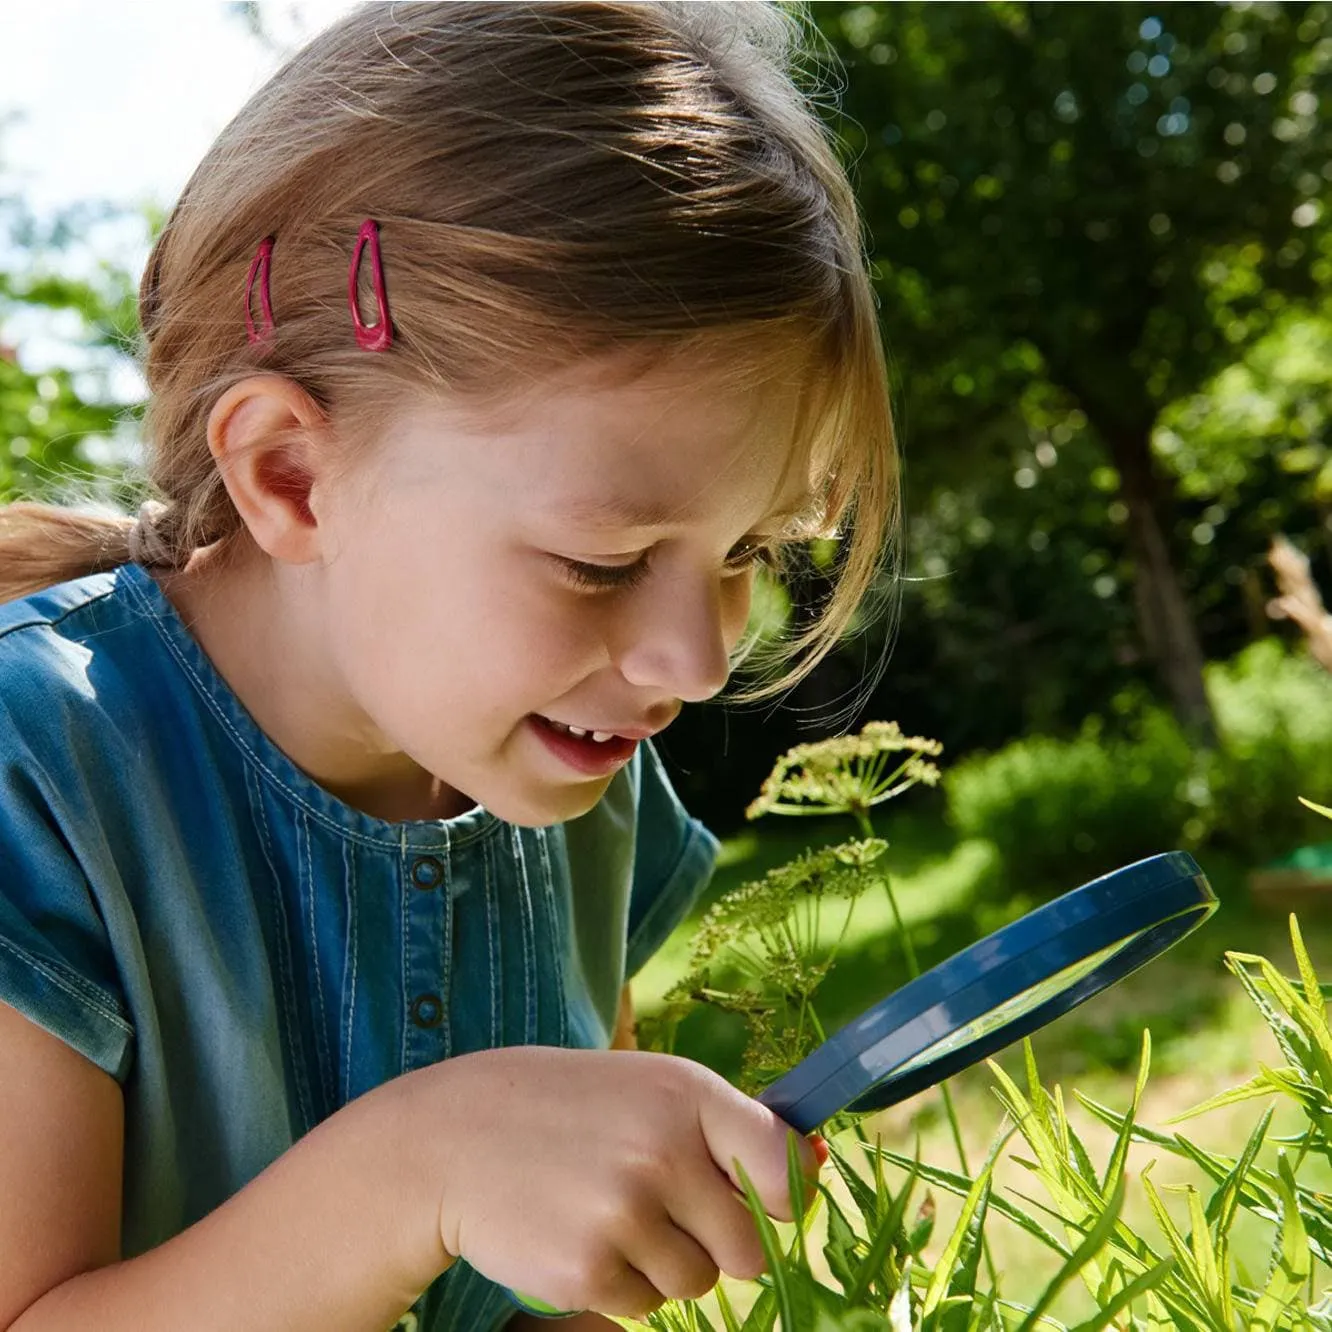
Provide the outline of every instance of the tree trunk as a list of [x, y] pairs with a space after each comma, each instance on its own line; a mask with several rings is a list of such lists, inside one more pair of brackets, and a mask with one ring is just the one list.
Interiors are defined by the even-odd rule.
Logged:
[[1120, 495], [1128, 510], [1127, 525], [1130, 551], [1135, 565], [1135, 599], [1139, 629], [1147, 651], [1156, 664], [1180, 721], [1206, 743], [1215, 744], [1215, 722], [1203, 683], [1203, 655], [1194, 620], [1175, 569], [1160, 516], [1163, 487], [1150, 450], [1150, 425], [1141, 429], [1104, 431], [1120, 478]]

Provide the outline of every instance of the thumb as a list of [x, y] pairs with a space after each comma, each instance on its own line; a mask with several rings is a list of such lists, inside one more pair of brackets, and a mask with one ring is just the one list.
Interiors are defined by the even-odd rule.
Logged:
[[820, 1164], [813, 1145], [771, 1110], [727, 1084], [725, 1095], [703, 1098], [699, 1104], [699, 1125], [709, 1151], [718, 1168], [729, 1177], [736, 1191], [744, 1192], [738, 1166], [744, 1169], [767, 1215], [783, 1221], [793, 1221], [788, 1172], [788, 1139], [794, 1140], [802, 1171], [808, 1180], [817, 1177]]

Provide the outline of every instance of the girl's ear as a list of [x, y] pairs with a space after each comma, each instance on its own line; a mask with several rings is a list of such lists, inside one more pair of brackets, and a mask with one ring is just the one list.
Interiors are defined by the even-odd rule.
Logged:
[[257, 544], [271, 557], [293, 564], [311, 563], [321, 555], [319, 528], [310, 497], [318, 478], [318, 438], [327, 426], [327, 416], [299, 384], [279, 375], [259, 374], [237, 382], [221, 395], [208, 417], [208, 443], [234, 506]]

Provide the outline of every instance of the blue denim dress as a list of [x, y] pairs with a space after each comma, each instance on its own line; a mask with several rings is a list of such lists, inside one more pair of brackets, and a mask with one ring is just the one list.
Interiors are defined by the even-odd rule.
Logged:
[[[512, 826], [478, 807], [450, 820], [385, 822], [346, 805], [311, 780], [261, 731], [148, 574], [130, 565], [53, 587], [0, 610], [0, 998], [77, 1050], [120, 1082], [126, 1103], [123, 1256], [131, 1257], [163, 1242], [216, 1208], [325, 1117], [385, 1080], [460, 1053], [519, 1043], [606, 1048], [614, 1029], [620, 990], [684, 916], [713, 870], [717, 841], [683, 810], [650, 743], [644, 742], [588, 815], [543, 829]], [[398, 1326], [423, 1332], [499, 1329], [515, 1312], [510, 1294], [460, 1261], [429, 1287]]]

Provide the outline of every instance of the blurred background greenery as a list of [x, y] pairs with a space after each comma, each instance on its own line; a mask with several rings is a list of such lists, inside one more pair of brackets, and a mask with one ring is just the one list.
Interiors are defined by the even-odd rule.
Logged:
[[[658, 743], [687, 805], [727, 840], [723, 867], [706, 899], [815, 843], [852, 836], [850, 824], [745, 825], [742, 812], [782, 749], [881, 718], [943, 741], [945, 782], [878, 818], [923, 960], [937, 960], [1025, 908], [1117, 864], [1180, 845], [1196, 851], [1225, 902], [1198, 939], [1048, 1032], [1037, 1046], [1055, 1077], [1126, 1068], [1144, 1020], [1160, 1035], [1160, 1066], [1198, 1080], [1198, 1060], [1211, 1060], [1217, 1081], [1243, 1041], [1218, 960], [1224, 947], [1281, 947], [1283, 924], [1250, 893], [1250, 873], [1328, 835], [1296, 795], [1332, 802], [1332, 680], [1294, 624], [1270, 613], [1278, 588], [1267, 556], [1278, 533], [1307, 557], [1312, 587], [1332, 580], [1332, 12], [1326, 4], [831, 3], [809, 8], [825, 45], [807, 60], [841, 89], [819, 101], [840, 139], [864, 209], [905, 465], [907, 526], [895, 616], [866, 623], [780, 706], [690, 708]], [[153, 231], [168, 200], [135, 214], [98, 201], [38, 215], [4, 173], [4, 125], [0, 120], [0, 498], [61, 495], [72, 479], [121, 499], [138, 440], [137, 403], [123, 390], [135, 345], [134, 272], [96, 242], [108, 225]], [[859, 937], [829, 984], [829, 1020], [844, 1017], [902, 976], [887, 909], [864, 908]], [[811, 556], [797, 580], [763, 599], [769, 613], [798, 622], [826, 590], [829, 566]], [[688, 923], [638, 983], [640, 1005], [649, 1011], [682, 963]], [[682, 1033], [682, 1049], [729, 1068], [738, 1036], [721, 1025]], [[66, 366], [35, 363], [28, 338], [54, 328], [69, 351]], [[1329, 934], [1314, 894], [1302, 909], [1315, 961], [1327, 962]], [[262, 42], [266, 6], [229, 7]]]

